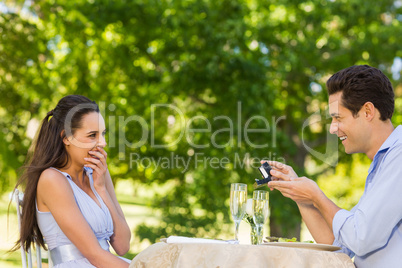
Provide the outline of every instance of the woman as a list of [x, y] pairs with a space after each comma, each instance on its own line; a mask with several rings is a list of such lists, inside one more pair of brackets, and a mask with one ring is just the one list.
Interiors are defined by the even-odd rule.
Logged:
[[22, 243], [27, 250], [35, 237], [43, 248], [46, 242], [55, 267], [129, 267], [128, 260], [115, 256], [109, 252], [109, 242], [117, 254], [122, 255], [128, 251], [131, 233], [116, 197], [106, 161], [107, 155], [104, 149], [106, 145], [105, 138], [105, 123], [96, 103], [83, 96], [71, 95], [61, 99], [54, 110], [50, 111], [44, 119], [36, 139], [33, 152], [23, 174], [16, 187], [22, 183], [26, 184], [23, 206], [22, 224], [20, 238], [15, 247]]

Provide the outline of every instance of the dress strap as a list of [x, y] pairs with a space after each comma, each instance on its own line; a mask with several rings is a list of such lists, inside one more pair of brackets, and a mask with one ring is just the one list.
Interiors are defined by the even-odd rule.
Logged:
[[[68, 245], [59, 246], [49, 251], [50, 256], [54, 265], [56, 265], [70, 261], [77, 260], [85, 258], [85, 257], [78, 249], [74, 244], [66, 244]], [[98, 241], [100, 245], [103, 249], [107, 250], [109, 249], [109, 245], [106, 239], [100, 239], [102, 240], [98, 240]]]

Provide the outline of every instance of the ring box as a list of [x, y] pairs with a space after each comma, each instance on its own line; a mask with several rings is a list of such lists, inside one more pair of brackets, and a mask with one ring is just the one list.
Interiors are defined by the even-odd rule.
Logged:
[[259, 188], [264, 186], [267, 185], [268, 182], [271, 181], [271, 176], [270, 172], [272, 168], [267, 162], [264, 162], [258, 169], [261, 174], [263, 178], [264, 179], [255, 179], [254, 188]]

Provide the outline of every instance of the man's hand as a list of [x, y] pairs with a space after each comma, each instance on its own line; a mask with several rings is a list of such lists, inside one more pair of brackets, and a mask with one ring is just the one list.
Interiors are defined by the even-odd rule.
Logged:
[[298, 177], [292, 167], [273, 161], [267, 161], [273, 168], [270, 173], [274, 179], [267, 184], [271, 190], [276, 189], [280, 191], [284, 196], [290, 198], [296, 202], [298, 206], [303, 219], [314, 238], [319, 243], [333, 244], [334, 236], [332, 232], [332, 222], [335, 215], [340, 209], [331, 201], [325, 195], [314, 181], [305, 177]]
[[289, 178], [288, 176], [281, 174], [277, 174], [277, 171], [270, 172], [283, 180], [272, 181], [267, 184], [271, 188], [279, 190], [284, 196], [290, 198], [300, 205], [314, 205], [314, 201], [319, 193], [322, 193], [318, 186], [315, 182], [305, 177], [293, 178]]
[[282, 163], [274, 161], [268, 161], [272, 168], [271, 173], [272, 177], [272, 181], [268, 183], [268, 186], [271, 190], [276, 189], [280, 191], [284, 196], [290, 198], [300, 205], [313, 205], [313, 200], [321, 191], [318, 186], [315, 182], [305, 177], [298, 177], [298, 176], [291, 166], [286, 165]]
[[[286, 165], [280, 162], [274, 161], [261, 161], [261, 165], [262, 164], [265, 162], [266, 162], [271, 166], [273, 170], [278, 171], [285, 175], [289, 176], [291, 178], [297, 178], [298, 176], [291, 166]], [[278, 180], [281, 179], [274, 176], [271, 178], [274, 180]], [[272, 173], [271, 175], [273, 175]]]

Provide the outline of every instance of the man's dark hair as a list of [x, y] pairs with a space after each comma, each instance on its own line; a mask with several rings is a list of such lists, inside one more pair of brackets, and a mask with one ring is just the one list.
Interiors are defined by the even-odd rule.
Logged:
[[380, 112], [380, 119], [384, 121], [392, 117], [394, 110], [394, 92], [390, 81], [379, 69], [365, 65], [356, 65], [342, 70], [334, 74], [326, 83], [328, 94], [331, 95], [342, 91], [342, 105], [344, 106], [352, 112], [353, 116], [357, 116], [358, 113], [363, 105], [367, 102], [371, 102]]

